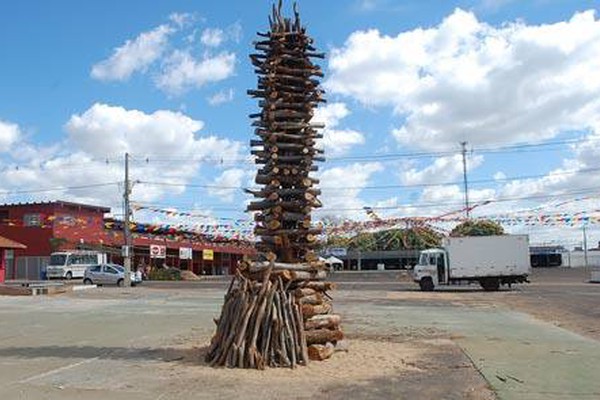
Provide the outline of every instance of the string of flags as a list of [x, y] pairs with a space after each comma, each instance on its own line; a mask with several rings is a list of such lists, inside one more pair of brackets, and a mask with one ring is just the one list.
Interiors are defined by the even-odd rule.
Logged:
[[212, 219], [225, 220], [234, 221], [237, 220], [233, 218], [221, 217], [214, 217], [210, 215], [201, 213], [189, 212], [179, 211], [171, 209], [165, 209], [154, 207], [144, 206], [137, 204], [132, 204], [131, 207], [133, 211], [141, 211], [143, 210], [151, 212], [165, 215], [168, 217], [180, 217]]
[[[253, 231], [255, 224], [251, 219], [241, 219], [229, 218], [211, 219], [211, 222], [195, 223], [188, 218], [197, 216], [207, 217], [202, 214], [183, 212], [140, 206], [135, 207], [171, 217], [187, 217], [186, 223], [149, 223], [131, 222], [131, 231], [136, 234], [162, 235], [175, 238], [194, 239], [200, 236], [207, 240], [222, 241], [254, 241]], [[370, 219], [362, 221], [350, 220], [341, 221], [325, 219], [318, 222], [316, 226], [322, 226], [326, 235], [346, 235], [369, 231], [411, 227], [424, 225], [448, 227], [465, 221], [464, 217], [451, 213], [436, 217], [402, 217], [382, 218], [369, 209], [365, 209]], [[586, 211], [562, 212], [538, 212], [542, 209], [529, 209], [499, 214], [483, 215], [470, 220], [490, 220], [505, 226], [575, 227], [600, 224], [600, 209]], [[59, 229], [101, 227], [111, 231], [122, 229], [122, 222], [113, 220], [104, 220], [99, 217], [81, 217], [65, 214], [40, 214], [17, 219], [1, 219], [0, 224], [19, 227], [30, 226]], [[590, 196], [579, 198], [556, 204], [555, 206], [586, 200]]]

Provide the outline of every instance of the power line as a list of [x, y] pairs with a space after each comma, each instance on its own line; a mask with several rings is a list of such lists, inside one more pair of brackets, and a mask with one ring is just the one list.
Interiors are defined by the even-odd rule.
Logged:
[[[600, 171], [600, 167], [584, 168], [576, 170], [567, 170], [559, 172], [555, 172], [550, 175], [546, 174], [528, 175], [500, 178], [469, 180], [469, 184], [497, 183], [517, 181], [543, 178], [549, 176], [564, 176], [581, 174]], [[419, 188], [460, 185], [465, 181], [450, 181], [448, 182], [409, 184], [387, 185], [352, 186], [320, 187], [323, 191], [330, 190], [367, 190], [390, 189], [415, 188]], [[196, 188], [211, 189], [236, 190], [242, 190], [246, 188], [242, 186], [234, 186], [202, 184], [166, 182], [140, 181], [137, 183], [158, 186], [164, 186]]]
[[0, 191], [0, 193], [9, 195], [14, 194], [40, 193], [57, 191], [72, 190], [88, 189], [90, 188], [110, 186], [114, 185], [118, 185], [122, 182], [109, 182], [105, 183], [91, 184], [86, 185], [74, 186], [67, 186], [48, 188], [42, 189], [20, 190], [12, 190]]
[[[480, 203], [487, 203], [491, 204], [525, 200], [548, 200], [561, 198], [578, 195], [594, 193], [598, 193], [598, 187], [581, 188], [575, 191], [569, 191], [558, 194], [503, 197], [495, 199], [490, 199], [478, 201]], [[464, 202], [460, 201], [454, 201], [450, 202], [428, 202], [398, 205], [394, 206], [367, 206], [374, 210], [397, 210], [405, 208], [426, 208], [449, 207], [460, 207], [464, 206]], [[226, 211], [244, 213], [245, 211], [238, 207], [227, 207], [207, 205], [201, 205], [202, 208], [210, 209], [212, 211]], [[342, 208], [328, 207], [323, 209], [323, 212], [356, 211], [364, 211], [366, 205], [356, 208]], [[138, 204], [161, 206], [161, 205], [174, 207], [172, 203], [151, 203], [135, 202]]]
[[[562, 150], [562, 148], [554, 149], [544, 149], [545, 147], [562, 146], [587, 142], [592, 142], [600, 141], [600, 138], [589, 138], [583, 138], [567, 139], [556, 141], [498, 146], [493, 146], [474, 148], [477, 153], [485, 154], [506, 153], [515, 153], [532, 152], [554, 150]], [[456, 149], [451, 150], [430, 152], [410, 152], [379, 154], [369, 154], [346, 156], [334, 156], [326, 157], [328, 162], [343, 161], [393, 161], [404, 158], [425, 158], [449, 156], [461, 154], [461, 150]], [[228, 158], [223, 155], [215, 155], [196, 158], [164, 158], [159, 154], [147, 154], [136, 161], [145, 163], [158, 162], [176, 163], [179, 162], [216, 162], [230, 164], [240, 163], [247, 164], [253, 164], [253, 157], [249, 156], [234, 158]]]

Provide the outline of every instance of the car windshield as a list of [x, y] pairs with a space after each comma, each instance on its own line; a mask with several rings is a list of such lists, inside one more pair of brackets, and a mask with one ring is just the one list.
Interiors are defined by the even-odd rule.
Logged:
[[58, 266], [64, 266], [66, 262], [67, 256], [66, 254], [54, 254], [56, 255], [51, 255], [49, 265]]

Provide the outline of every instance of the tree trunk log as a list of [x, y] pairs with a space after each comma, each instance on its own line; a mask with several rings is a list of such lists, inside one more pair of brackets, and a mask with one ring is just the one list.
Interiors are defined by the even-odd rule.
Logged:
[[318, 361], [322, 361], [328, 359], [334, 354], [335, 348], [333, 344], [328, 342], [327, 344], [323, 345], [319, 344], [315, 344], [308, 346], [308, 356], [310, 360]]
[[335, 342], [344, 338], [344, 333], [340, 330], [319, 329], [315, 330], [305, 331], [306, 337], [307, 345], [318, 344], [325, 344], [328, 342]]
[[308, 319], [304, 322], [304, 326], [306, 330], [320, 329], [324, 328], [329, 329], [338, 329], [341, 322], [341, 316], [334, 314], [328, 314], [326, 315], [316, 315]]

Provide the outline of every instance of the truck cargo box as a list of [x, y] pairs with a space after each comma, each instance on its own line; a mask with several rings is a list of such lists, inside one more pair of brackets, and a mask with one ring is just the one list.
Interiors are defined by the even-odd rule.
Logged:
[[529, 243], [527, 235], [503, 235], [497, 236], [451, 237], [445, 238], [443, 244], [448, 254], [449, 278], [490, 277], [525, 275], [530, 275]]

